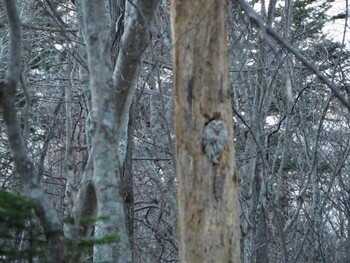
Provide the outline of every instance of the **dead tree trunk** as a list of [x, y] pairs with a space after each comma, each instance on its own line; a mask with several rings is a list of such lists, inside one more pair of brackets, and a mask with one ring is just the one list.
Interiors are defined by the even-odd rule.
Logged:
[[240, 236], [238, 202], [238, 188], [234, 154], [231, 99], [228, 81], [226, 17], [226, 0], [202, 0], [196, 1], [172, 0], [172, 20], [175, 71], [174, 75], [175, 83], [175, 121], [176, 139], [179, 221], [180, 262], [240, 262]]

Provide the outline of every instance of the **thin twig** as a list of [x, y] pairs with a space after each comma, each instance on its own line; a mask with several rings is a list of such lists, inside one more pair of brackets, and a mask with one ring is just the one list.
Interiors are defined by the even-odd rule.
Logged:
[[302, 55], [300, 51], [294, 48], [288, 44], [286, 40], [281, 37], [273, 28], [265, 23], [260, 15], [244, 0], [232, 0], [238, 2], [245, 12], [250, 19], [252, 23], [259, 27], [263, 32], [266, 32], [272, 37], [281, 45], [287, 49], [290, 52], [309, 69], [325, 84], [327, 85], [329, 89], [333, 92], [334, 96], [340, 100], [342, 104], [350, 110], [350, 104], [348, 100], [344, 98], [335, 85], [322, 73], [318, 69], [315, 64], [309, 61], [306, 57]]

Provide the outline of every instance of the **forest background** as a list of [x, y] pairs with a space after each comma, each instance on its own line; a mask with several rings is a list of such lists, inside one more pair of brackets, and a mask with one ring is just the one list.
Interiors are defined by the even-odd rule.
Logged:
[[[2, 82], [0, 122], [0, 181], [2, 190], [13, 193], [24, 193], [38, 205], [4, 194], [0, 205], [2, 213], [0, 262], [36, 262], [44, 258], [59, 263], [68, 247], [72, 262], [97, 262], [110, 253], [122, 262], [179, 262], [178, 215], [174, 119], [174, 95], [173, 85], [174, 69], [172, 54], [175, 44], [171, 36], [170, 5], [169, 1], [105, 1], [103, 6], [99, 1], [17, 0], [17, 7], [21, 31], [22, 50], [19, 55], [21, 68], [14, 59], [18, 46], [11, 38], [11, 17], [4, 1], [0, 2], [0, 77], [8, 82]], [[235, 156], [239, 184], [240, 256], [243, 263], [286, 262], [349, 262], [350, 238], [350, 170], [349, 162], [350, 140], [349, 131], [350, 69], [348, 1], [285, 0], [255, 1], [232, 1], [225, 6], [227, 14], [228, 67], [234, 136]], [[15, 115], [7, 118], [5, 91], [12, 80], [9, 71], [18, 75], [19, 83], [14, 95]], [[9, 208], [22, 211], [24, 220], [12, 221]], [[113, 122], [119, 124], [109, 131], [107, 120], [111, 114], [108, 109], [118, 112]], [[17, 115], [20, 134], [10, 133], [8, 127]], [[105, 173], [108, 181], [96, 180], [96, 173]], [[118, 163], [117, 180], [110, 173], [116, 168], [110, 163]], [[103, 116], [95, 110], [98, 106], [106, 109]], [[333, 6], [342, 7], [339, 12], [329, 12]], [[110, 83], [114, 83], [118, 90], [110, 90]], [[109, 56], [104, 66], [99, 62]], [[109, 225], [114, 220], [120, 225]]]

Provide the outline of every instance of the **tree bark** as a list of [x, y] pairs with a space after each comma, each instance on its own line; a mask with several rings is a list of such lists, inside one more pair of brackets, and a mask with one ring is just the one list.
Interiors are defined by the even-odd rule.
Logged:
[[118, 113], [116, 125], [116, 135], [119, 142], [123, 129], [127, 125], [129, 112], [136, 86], [136, 82], [140, 65], [140, 59], [146, 48], [150, 40], [150, 27], [154, 19], [157, 8], [161, 0], [150, 0], [146, 1], [138, 0], [133, 4], [133, 8], [131, 13], [131, 17], [126, 26], [125, 31], [121, 39], [119, 54], [113, 74], [113, 81], [117, 94], [117, 111]]
[[93, 165], [93, 183], [96, 195], [97, 205], [97, 216], [108, 216], [109, 220], [97, 222], [95, 228], [95, 236], [101, 237], [116, 233], [118, 242], [110, 244], [94, 246], [94, 261], [131, 262], [132, 258], [126, 222], [124, 207], [123, 191], [121, 185], [118, 156], [118, 150], [122, 132], [128, 124], [127, 120], [136, 83], [141, 57], [149, 41], [149, 27], [154, 17], [154, 12], [160, 0], [146, 1], [136, 1], [135, 8], [121, 40], [120, 50], [113, 75], [110, 48], [109, 33], [106, 27], [107, 23], [104, 0], [92, 1], [83, 0], [83, 8], [85, 39], [87, 44], [88, 62], [90, 78], [92, 105], [92, 125], [93, 131], [91, 157]]
[[27, 195], [29, 198], [37, 203], [36, 212], [44, 231], [49, 248], [48, 257], [48, 261], [53, 263], [66, 262], [67, 252], [63, 233], [61, 223], [54, 208], [47, 198], [43, 190], [40, 185], [38, 178], [38, 173], [35, 168], [33, 163], [29, 158], [27, 152], [27, 148], [24, 141], [16, 114], [15, 98], [16, 86], [19, 79], [21, 67], [21, 43], [20, 22], [16, 6], [16, 2], [11, 0], [6, 0], [5, 4], [10, 30], [10, 55], [6, 75], [6, 79], [0, 82], [0, 104], [6, 129], [7, 136], [13, 157], [14, 162], [17, 172], [21, 178]]
[[115, 65], [118, 57], [120, 45], [120, 41], [122, 36], [124, 32], [125, 10], [125, 0], [120, 0], [116, 1], [114, 0], [108, 0], [109, 2], [109, 16], [111, 23], [111, 27], [110, 31], [111, 37], [111, 52], [112, 64]]
[[117, 239], [113, 242], [109, 244], [97, 245], [94, 248], [94, 261], [131, 262], [131, 253], [128, 235], [125, 224], [125, 218], [122, 195], [120, 191], [120, 179], [118, 175], [118, 159], [117, 155], [118, 147], [118, 143], [115, 134], [116, 112], [116, 94], [112, 84], [112, 67], [110, 55], [109, 35], [106, 27], [107, 23], [104, 1], [83, 1], [83, 12], [85, 35], [85, 39], [87, 44], [88, 64], [90, 76], [90, 81], [92, 105], [92, 127], [93, 131], [91, 157], [93, 165], [93, 184], [97, 201], [97, 217], [108, 216], [107, 220], [100, 221], [96, 222], [95, 229], [95, 236], [101, 238], [111, 235], [116, 235]]
[[[228, 82], [226, 13], [226, 1], [201, 0], [197, 1], [172, 0], [172, 20], [175, 71], [174, 75], [175, 85], [175, 119], [178, 191], [180, 262], [240, 262], [240, 239], [237, 173], [236, 175], [233, 139], [231, 97]], [[228, 132], [228, 139], [218, 163], [209, 159], [203, 150], [202, 137], [206, 124], [213, 120], [221, 121], [226, 124]]]

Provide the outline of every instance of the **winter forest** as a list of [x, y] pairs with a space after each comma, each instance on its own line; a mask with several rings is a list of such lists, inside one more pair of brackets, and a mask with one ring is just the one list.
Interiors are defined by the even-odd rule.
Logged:
[[345, 0], [65, 0], [1, 0], [0, 8], [0, 262], [22, 263], [27, 262], [85, 262], [152, 263], [156, 262], [313, 263], [350, 263], [350, 72], [349, 1]]

